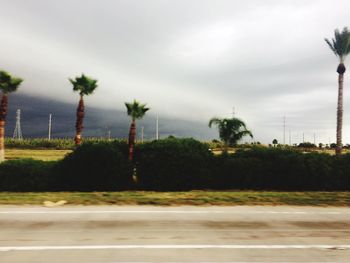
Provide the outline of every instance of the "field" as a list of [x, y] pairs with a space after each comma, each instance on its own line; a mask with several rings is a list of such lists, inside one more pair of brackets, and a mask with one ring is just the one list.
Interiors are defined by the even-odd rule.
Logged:
[[5, 154], [6, 161], [7, 160], [17, 159], [24, 158], [32, 158], [37, 160], [52, 161], [59, 160], [63, 158], [67, 153], [71, 152], [71, 150], [65, 150], [45, 149], [6, 149]]

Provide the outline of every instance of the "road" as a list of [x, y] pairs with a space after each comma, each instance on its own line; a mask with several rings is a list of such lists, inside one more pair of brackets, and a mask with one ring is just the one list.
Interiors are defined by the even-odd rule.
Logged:
[[214, 262], [344, 262], [350, 262], [350, 208], [327, 208], [282, 206], [270, 207], [251, 206], [221, 207], [193, 207], [189, 206], [171, 207], [131, 206], [67, 206], [52, 208], [25, 206], [0, 206], [0, 263], [25, 262], [75, 263], [82, 262]]

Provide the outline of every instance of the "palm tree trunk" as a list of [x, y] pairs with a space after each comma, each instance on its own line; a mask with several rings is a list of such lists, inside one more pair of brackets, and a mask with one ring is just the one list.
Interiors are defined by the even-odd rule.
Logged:
[[80, 99], [79, 104], [77, 109], [76, 118], [77, 116], [76, 123], [76, 130], [75, 141], [75, 145], [80, 145], [81, 143], [81, 136], [83, 128], [84, 109], [84, 103], [83, 96], [80, 96]]
[[131, 161], [133, 160], [134, 150], [135, 141], [136, 133], [136, 125], [135, 120], [132, 120], [129, 133], [129, 138], [128, 142], [129, 146], [129, 161]]
[[4, 143], [5, 137], [5, 123], [7, 114], [8, 102], [8, 95], [5, 93], [3, 93], [0, 106], [0, 163], [4, 161], [5, 161], [5, 147]]
[[228, 150], [229, 144], [228, 142], [224, 141], [224, 146], [222, 154], [223, 153], [224, 154], [228, 154]]
[[337, 116], [337, 120], [336, 141], [336, 148], [335, 152], [337, 155], [342, 153], [342, 136], [343, 116], [343, 88], [344, 74], [346, 69], [343, 63], [340, 63], [337, 69], [338, 74], [338, 95]]

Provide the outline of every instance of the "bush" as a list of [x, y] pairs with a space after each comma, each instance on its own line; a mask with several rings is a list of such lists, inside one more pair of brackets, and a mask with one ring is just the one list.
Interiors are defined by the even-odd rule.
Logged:
[[137, 172], [137, 176], [139, 181], [139, 185], [142, 189], [149, 190], [167, 191], [184, 190], [209, 188], [210, 182], [210, 162], [213, 157], [207, 145], [193, 139], [183, 139], [169, 138], [162, 140], [154, 141], [137, 146], [136, 150]]
[[216, 139], [211, 140], [213, 141], [207, 142], [206, 141], [206, 145], [207, 143], [210, 149], [222, 148], [224, 147], [224, 143]]
[[10, 160], [5, 162], [0, 165], [0, 191], [13, 191], [17, 192], [32, 191], [49, 191], [53, 189], [53, 181], [52, 170], [55, 162], [48, 162], [30, 159], [20, 159], [18, 160]]
[[298, 143], [300, 144], [296, 147], [303, 148], [316, 148], [318, 147], [314, 144], [309, 142], [304, 142], [302, 143]]
[[334, 164], [332, 172], [333, 176], [331, 179], [335, 188], [341, 190], [350, 190], [350, 154], [343, 154], [345, 155], [335, 156], [334, 159]]
[[126, 142], [119, 142], [115, 141], [110, 143], [106, 142], [86, 143], [81, 145], [73, 152], [69, 154], [60, 162], [56, 168], [57, 179], [56, 183], [58, 190], [81, 191], [105, 191], [122, 190], [130, 187], [132, 175], [132, 167], [128, 160], [127, 155], [128, 151]]
[[[193, 139], [183, 139], [169, 138], [164, 140], [155, 141], [137, 145], [135, 155], [137, 177], [139, 181], [138, 188], [144, 190], [169, 191], [203, 189], [238, 189], [261, 190], [295, 190], [299, 191], [310, 190], [346, 190], [350, 190], [350, 154], [338, 156], [316, 153], [302, 153], [297, 150], [277, 148], [254, 147], [250, 149], [242, 149], [233, 154], [226, 154], [215, 156], [209, 151], [208, 146]], [[48, 162], [29, 159], [11, 160], [0, 164], [0, 191], [102, 191], [129, 190], [135, 188], [132, 182], [133, 166], [127, 159], [128, 147], [126, 142], [104, 142], [84, 143], [60, 162]]]
[[[292, 150], [269, 148], [254, 148], [250, 150], [238, 151], [236, 154], [217, 157], [216, 164], [214, 164], [215, 178], [214, 188], [238, 189], [277, 190], [334, 190], [339, 189], [340, 184], [336, 182], [335, 178], [339, 178], [339, 166], [334, 161], [335, 157], [326, 154], [312, 153], [302, 153]], [[347, 183], [348, 190], [350, 186]], [[344, 179], [340, 180], [345, 183]]]

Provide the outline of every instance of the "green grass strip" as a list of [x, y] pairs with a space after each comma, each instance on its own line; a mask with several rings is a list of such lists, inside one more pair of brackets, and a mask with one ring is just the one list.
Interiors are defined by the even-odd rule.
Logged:
[[178, 192], [160, 192], [138, 191], [127, 191], [123, 192], [45, 192], [39, 193], [27, 192], [23, 193], [11, 192], [0, 192], [0, 205], [42, 205], [44, 201], [49, 201], [56, 202], [60, 200], [66, 200], [69, 205], [152, 205], [166, 206], [189, 205], [197, 205], [201, 206], [214, 205], [230, 206], [241, 205], [284, 205], [307, 206], [350, 206], [350, 192], [276, 192], [254, 191], [200, 191]]

